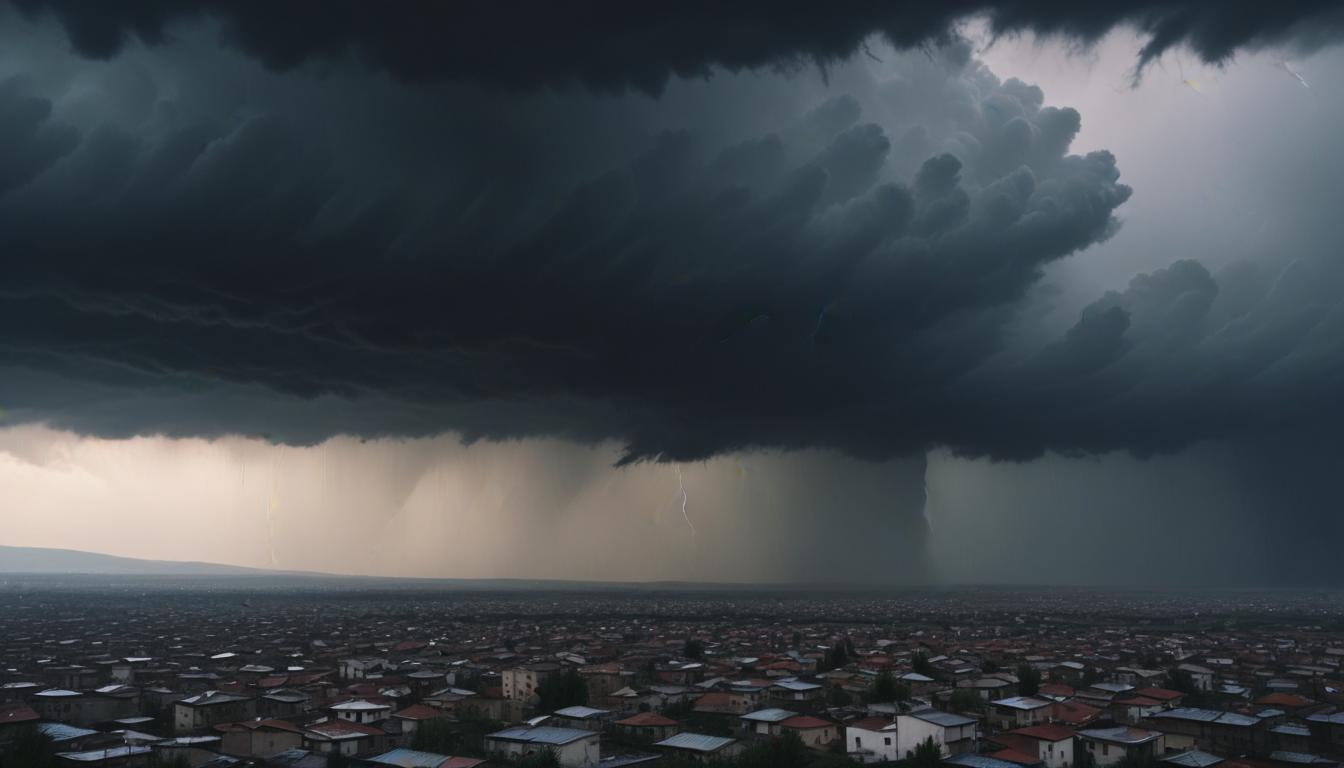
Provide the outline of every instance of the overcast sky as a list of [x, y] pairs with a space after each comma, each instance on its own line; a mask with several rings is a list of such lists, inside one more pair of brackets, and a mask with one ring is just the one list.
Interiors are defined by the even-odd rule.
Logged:
[[658, 22], [627, 10], [516, 20], [484, 7], [469, 24], [426, 6], [373, 15], [358, 3], [282, 20], [211, 2], [121, 5], [102, 15], [81, 4], [30, 0], [0, 9], [0, 543], [295, 569], [394, 575], [741, 581], [1335, 584], [1331, 557], [1344, 537], [1335, 507], [1344, 358], [1339, 200], [1344, 93], [1339, 4], [1249, 5], [1233, 25], [1218, 3], [1116, 3], [1111, 10], [970, 2], [923, 14], [856, 7], [755, 15], [749, 3], [723, 19], [695, 2]]

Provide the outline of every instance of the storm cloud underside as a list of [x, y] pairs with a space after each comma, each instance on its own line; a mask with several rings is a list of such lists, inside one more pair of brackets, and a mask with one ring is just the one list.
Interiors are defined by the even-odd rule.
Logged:
[[[354, 5], [286, 33], [241, 5], [198, 3], [100, 5], [27, 2], [3, 13], [7, 53], [0, 57], [0, 260], [0, 405], [9, 424], [41, 423], [99, 437], [247, 435], [304, 447], [335, 437], [557, 438], [594, 445], [611, 462], [704, 460], [750, 449], [829, 450], [876, 461], [944, 448], [959, 456], [1028, 460], [1050, 452], [1082, 457], [1120, 451], [1144, 457], [1217, 439], [1241, 446], [1318, 444], [1341, 425], [1337, 396], [1344, 361], [1337, 265], [1309, 246], [1257, 262], [1210, 263], [1182, 254], [1085, 305], [1061, 330], [1048, 322], [1052, 267], [1115, 236], [1131, 196], [1121, 156], [1070, 149], [1087, 114], [1052, 104], [1037, 86], [992, 74], [955, 30], [970, 12], [987, 12], [991, 32], [1038, 31], [1090, 42], [1117, 25], [1136, 27], [1145, 41], [1134, 62], [1150, 67], [1170, 47], [1187, 47], [1208, 61], [1273, 44], [1313, 50], [1338, 36], [1338, 3], [1276, 4], [1239, 15], [1205, 3], [1119, 4], [1103, 13], [1060, 4], [969, 4], [920, 15], [908, 10], [827, 14], [832, 24], [797, 25], [785, 7], [750, 46], [735, 45], [734, 24], [758, 20], [750, 8], [712, 35], [690, 6], [666, 46], [642, 45], [638, 25], [614, 11], [591, 46], [571, 35], [562, 51], [522, 30], [476, 35], [467, 48], [423, 44], [456, 19], [410, 28], [395, 14], [367, 24]], [[513, 30], [484, 9], [481, 29]], [[919, 503], [892, 500], [909, 518]], [[1328, 242], [1321, 228], [1301, 241]]]

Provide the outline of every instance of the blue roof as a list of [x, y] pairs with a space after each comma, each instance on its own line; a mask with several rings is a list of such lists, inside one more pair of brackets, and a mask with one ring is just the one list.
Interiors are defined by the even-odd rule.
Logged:
[[574, 719], [586, 719], [605, 716], [610, 714], [609, 710], [602, 709], [585, 706], [572, 706], [557, 710], [553, 714], [556, 716]]
[[1310, 754], [1286, 751], [1275, 751], [1270, 753], [1270, 759], [1274, 761], [1308, 765], [1336, 765], [1336, 761], [1330, 760]]
[[715, 752], [735, 742], [734, 738], [690, 733], [680, 733], [653, 745], [659, 747], [688, 750], [698, 752]]
[[1169, 710], [1156, 712], [1149, 715], [1150, 719], [1172, 719], [1213, 723], [1236, 726], [1253, 726], [1261, 722], [1259, 718], [1238, 713], [1190, 707], [1183, 707]]
[[1031, 697], [1019, 696], [997, 700], [992, 702], [994, 705], [1008, 707], [1023, 710], [1031, 710], [1049, 706], [1050, 702], [1045, 700]]
[[488, 735], [487, 738], [509, 741], [558, 745], [567, 744], [584, 738], [599, 736], [596, 732], [586, 730], [546, 726], [533, 727], [520, 726], [505, 729]]
[[428, 752], [402, 748], [398, 748], [370, 758], [365, 758], [369, 762], [380, 765], [396, 766], [398, 768], [436, 768], [448, 760], [451, 756]]
[[947, 764], [963, 766], [967, 768], [1022, 768], [1018, 764], [984, 755], [978, 754], [965, 753], [946, 758], [943, 762]]
[[624, 768], [645, 763], [658, 761], [662, 759], [661, 755], [626, 754], [628, 755], [614, 755], [601, 758], [598, 764], [599, 768]]
[[1163, 762], [1169, 763], [1187, 768], [1207, 768], [1222, 762], [1223, 758], [1195, 749], [1190, 749], [1186, 751], [1158, 758]]
[[967, 725], [977, 722], [974, 718], [929, 708], [915, 711], [909, 713], [912, 717], [944, 727], [954, 727]]
[[748, 713], [740, 716], [740, 719], [764, 722], [778, 722], [787, 719], [796, 715], [797, 713], [787, 710], [779, 708], [768, 708]]
[[37, 724], [37, 729], [57, 742], [66, 741], [96, 734], [99, 732], [62, 723], [50, 722]]

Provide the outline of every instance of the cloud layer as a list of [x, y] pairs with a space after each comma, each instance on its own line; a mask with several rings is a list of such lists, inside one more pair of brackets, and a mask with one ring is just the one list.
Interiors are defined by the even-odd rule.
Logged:
[[[472, 439], [545, 435], [624, 445], [623, 460], [704, 458], [746, 448], [827, 448], [874, 459], [946, 446], [961, 454], [1024, 459], [1044, 452], [1164, 451], [1208, 438], [1253, 438], [1338, 423], [1330, 395], [1339, 372], [1337, 274], [1317, 260], [1210, 270], [1182, 260], [1094, 303], [1062, 336], [1036, 326], [1048, 265], [1111, 237], [1130, 192], [1109, 152], [1071, 153], [1083, 115], [1048, 103], [1039, 87], [991, 74], [961, 41], [834, 70], [829, 87], [809, 91], [787, 77], [721, 73], [708, 84], [674, 82], [662, 98], [546, 92], [507, 95], [478, 85], [402, 85], [336, 62], [327, 77], [274, 73], [202, 42], [220, 31], [198, 23], [156, 48], [129, 42], [121, 56], [62, 75], [62, 39], [35, 34], [0, 85], [0, 215], [6, 280], [0, 287], [0, 401], [8, 418], [106, 436], [243, 434], [309, 444], [339, 433], [370, 437], [460, 433]], [[1234, 44], [1268, 41], [1287, 28], [1267, 21]], [[158, 14], [135, 27], [153, 43]]]
[[383, 6], [348, 0], [301, 0], [280, 6], [212, 0], [142, 0], [113, 4], [60, 0], [13, 0], [19, 9], [33, 17], [53, 16], [61, 22], [77, 52], [96, 58], [114, 57], [132, 38], [151, 45], [171, 39], [176, 22], [209, 19], [221, 24], [221, 41], [279, 70], [353, 54], [368, 65], [410, 82], [465, 80], [517, 89], [579, 81], [603, 89], [636, 88], [656, 94], [674, 77], [704, 77], [713, 71], [833, 63], [860, 52], [866, 39], [875, 35], [902, 49], [948, 39], [965, 18], [984, 15], [996, 33], [1037, 32], [1090, 42], [1121, 25], [1137, 29], [1147, 38], [1138, 60], [1142, 65], [1176, 46], [1188, 47], [1208, 61], [1224, 61], [1240, 49], [1287, 43], [1308, 49], [1336, 41], [1344, 30], [1344, 14], [1339, 0], [1304, 0], [1287, 3], [1211, 0], [1126, 0], [1102, 3], [1040, 2], [1029, 0], [954, 0], [936, 3], [876, 3], [848, 0], [820, 6], [810, 2], [750, 2], [725, 4], [698, 0], [659, 5], [613, 2], [555, 3], [493, 2], [442, 3], [426, 0]]

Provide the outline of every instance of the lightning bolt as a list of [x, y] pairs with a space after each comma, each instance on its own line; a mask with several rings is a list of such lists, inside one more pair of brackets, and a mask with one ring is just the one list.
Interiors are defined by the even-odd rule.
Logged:
[[1283, 69], [1296, 79], [1304, 88], [1311, 89], [1310, 85], [1301, 74], [1294, 69], [1287, 61], [1281, 61], [1280, 64], [1281, 68]]
[[927, 529], [932, 532], [933, 526], [933, 522], [929, 512], [929, 496], [927, 476], [927, 457], [926, 459], [926, 466], [923, 481], [923, 503], [922, 512], [926, 522]]
[[278, 507], [278, 478], [273, 464], [272, 473], [272, 490], [268, 504], [266, 508], [266, 516], [270, 562], [273, 569], [277, 564], [277, 560], [275, 550], [275, 542], [274, 523], [273, 516]]
[[817, 338], [823, 327], [827, 314], [831, 310], [832, 305], [828, 304], [819, 311], [816, 322], [812, 331], [808, 338], [812, 346], [816, 348]]
[[687, 513], [688, 494], [687, 494], [681, 469], [679, 465], [675, 465], [674, 468], [678, 477], [679, 487], [682, 496], [681, 509], [684, 518], [692, 533], [693, 545], [697, 540], [697, 532]]

